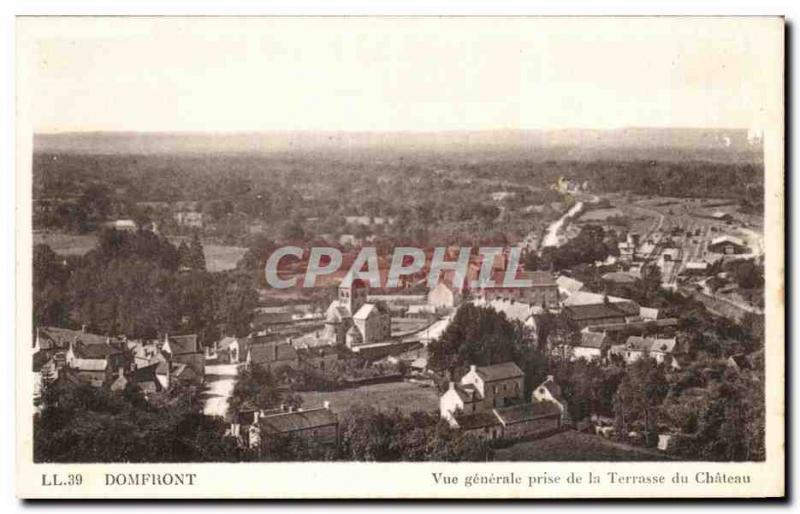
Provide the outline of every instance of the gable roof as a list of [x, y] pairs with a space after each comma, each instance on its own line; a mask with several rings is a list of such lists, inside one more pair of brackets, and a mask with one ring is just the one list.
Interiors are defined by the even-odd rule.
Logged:
[[552, 397], [560, 401], [562, 392], [560, 386], [557, 384], [552, 376], [548, 376], [546, 380], [537, 386], [537, 388], [543, 388], [547, 389]]
[[513, 362], [506, 362], [504, 363], [487, 366], [478, 366], [475, 371], [487, 382], [510, 379], [524, 376], [524, 374], [520, 368]]
[[548, 401], [535, 401], [537, 402], [527, 403], [505, 408], [495, 409], [495, 414], [504, 425], [508, 425], [532, 420], [553, 415], [560, 416], [561, 412], [560, 408], [555, 403]]
[[[599, 304], [604, 303], [604, 295], [587, 291], [576, 291], [568, 296], [563, 303], [565, 307], [568, 306], [584, 305]], [[610, 303], [615, 303], [632, 302], [631, 300], [613, 296], [607, 296]]]
[[614, 304], [599, 303], [601, 304], [574, 305], [563, 308], [564, 310], [573, 320], [588, 320], [609, 318], [626, 316], [626, 312]]
[[122, 353], [122, 350], [118, 347], [104, 342], [100, 344], [84, 344], [80, 343], [73, 345], [73, 352], [78, 360], [106, 360], [109, 356]]
[[88, 345], [105, 344], [109, 341], [109, 337], [90, 333], [80, 330], [75, 330], [57, 327], [38, 327], [38, 334], [40, 347], [44, 349], [50, 349], [52, 346], [65, 348], [69, 343], [78, 341]]
[[250, 361], [256, 364], [293, 361], [297, 359], [297, 352], [291, 344], [278, 342], [272, 342], [263, 344], [251, 344], [249, 350]]
[[485, 306], [490, 307], [499, 313], [504, 313], [509, 320], [516, 320], [523, 323], [533, 315], [542, 313], [542, 306], [534, 305], [525, 302], [496, 299], [486, 302]]
[[676, 345], [676, 338], [663, 339], [653, 338], [649, 338], [638, 336], [630, 336], [627, 340], [625, 346], [626, 350], [630, 350], [644, 352], [672, 353]]
[[466, 384], [454, 383], [454, 389], [457, 394], [462, 401], [466, 403], [471, 403], [482, 400], [482, 398], [479, 391], [475, 387], [473, 384]]
[[168, 336], [169, 353], [173, 355], [178, 355], [188, 353], [195, 353], [199, 351], [199, 348], [196, 334], [185, 334], [187, 335]]
[[578, 292], [583, 288], [584, 284], [577, 280], [567, 276], [561, 275], [556, 279], [556, 283], [560, 289], [568, 294], [572, 294]]
[[723, 243], [731, 243], [742, 247], [746, 246], [745, 242], [738, 238], [728, 235], [723, 235], [716, 238], [711, 241], [710, 245], [715, 245]]
[[552, 272], [548, 271], [525, 271], [520, 274], [520, 278], [529, 280], [533, 283], [531, 287], [549, 287], [551, 286], [556, 287], [557, 283]]
[[467, 414], [456, 414], [454, 418], [460, 428], [464, 430], [471, 430], [500, 425], [500, 421], [493, 411], [483, 411]]
[[335, 414], [329, 409], [325, 407], [308, 410], [301, 410], [264, 416], [259, 419], [259, 423], [268, 430], [275, 432], [284, 433], [305, 430], [337, 424], [338, 420]]
[[616, 272], [610, 272], [602, 275], [602, 280], [609, 281], [619, 283], [623, 283], [630, 284], [635, 282], [635, 278], [631, 274], [627, 272], [618, 271]]
[[585, 332], [581, 332], [581, 340], [580, 347], [600, 349], [606, 340], [606, 334], [602, 332], [593, 332], [587, 331]]

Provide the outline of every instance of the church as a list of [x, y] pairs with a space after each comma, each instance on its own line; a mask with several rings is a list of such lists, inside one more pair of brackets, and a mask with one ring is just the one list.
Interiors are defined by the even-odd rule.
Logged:
[[378, 302], [371, 303], [367, 301], [368, 287], [362, 279], [353, 279], [350, 274], [342, 280], [338, 290], [338, 299], [333, 301], [327, 310], [326, 315], [324, 337], [333, 344], [342, 344], [352, 349], [362, 346], [386, 341], [391, 338], [391, 313], [384, 303]]

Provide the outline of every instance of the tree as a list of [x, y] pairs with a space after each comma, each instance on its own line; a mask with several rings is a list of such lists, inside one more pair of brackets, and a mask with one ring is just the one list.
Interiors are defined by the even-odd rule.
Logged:
[[532, 342], [520, 323], [509, 321], [504, 314], [487, 307], [479, 307], [469, 303], [461, 305], [443, 334], [429, 345], [429, 364], [433, 369], [454, 371], [469, 364], [486, 365], [516, 360], [523, 348], [532, 346]]
[[200, 241], [199, 236], [195, 233], [189, 246], [186, 259], [186, 264], [189, 269], [206, 271], [206, 264], [203, 245]]

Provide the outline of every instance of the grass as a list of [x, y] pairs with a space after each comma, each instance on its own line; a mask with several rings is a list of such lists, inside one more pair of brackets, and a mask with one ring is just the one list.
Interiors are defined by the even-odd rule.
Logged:
[[498, 449], [495, 454], [494, 460], [499, 461], [665, 461], [670, 459], [653, 451], [613, 442], [599, 436], [568, 430], [543, 439], [518, 443], [506, 448]]
[[212, 244], [204, 244], [204, 253], [206, 261], [206, 266], [208, 271], [213, 272], [223, 271], [235, 268], [237, 263], [243, 256], [248, 249], [242, 247], [218, 245]]
[[67, 234], [55, 232], [46, 232], [34, 231], [33, 236], [33, 245], [42, 243], [46, 244], [55, 252], [61, 255], [84, 255], [96, 246], [96, 236], [93, 234], [85, 234], [81, 235], [73, 234]]
[[[56, 232], [47, 232], [35, 231], [33, 235], [34, 244], [44, 243], [50, 246], [52, 250], [61, 255], [84, 255], [95, 247], [97, 238], [96, 234], [68, 234]], [[204, 252], [208, 271], [215, 272], [233, 269], [248, 249], [241, 247], [220, 245], [214, 244], [204, 244]], [[178, 245], [180, 238], [171, 238], [172, 243]]]
[[365, 407], [370, 406], [380, 410], [391, 410], [396, 407], [406, 414], [415, 411], [426, 411], [437, 410], [439, 406], [438, 394], [433, 386], [428, 386], [407, 382], [392, 382], [330, 392], [305, 392], [297, 393], [303, 398], [303, 407], [312, 408], [322, 405], [324, 401], [329, 401], [332, 409], [338, 413], [345, 412], [357, 406]]

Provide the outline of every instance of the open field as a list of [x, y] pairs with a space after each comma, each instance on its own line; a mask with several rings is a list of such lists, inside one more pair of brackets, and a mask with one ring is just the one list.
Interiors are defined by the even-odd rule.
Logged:
[[[61, 255], [84, 255], [95, 247], [97, 235], [93, 233], [85, 234], [68, 234], [56, 232], [35, 231], [33, 235], [34, 244], [44, 243], [48, 245], [57, 253]], [[242, 247], [209, 244], [204, 244], [204, 252], [208, 271], [214, 272], [227, 270], [235, 268], [237, 263], [245, 253], [247, 249]], [[179, 244], [181, 238], [169, 238], [173, 244]]]
[[34, 245], [42, 243], [47, 244], [52, 250], [61, 255], [84, 255], [95, 247], [96, 237], [94, 234], [67, 234], [56, 232], [50, 232], [34, 231], [33, 236], [33, 241]]
[[517, 443], [507, 448], [503, 448], [496, 451], [494, 460], [499, 461], [646, 461], [669, 460], [666, 456], [661, 455], [655, 451], [647, 450], [611, 441], [599, 436], [568, 430], [542, 439]]
[[206, 262], [207, 271], [214, 272], [223, 271], [235, 268], [238, 262], [248, 249], [245, 248], [232, 246], [228, 246], [209, 244], [204, 244], [204, 251]]
[[330, 392], [304, 392], [298, 393], [303, 400], [304, 407], [311, 408], [321, 405], [325, 401], [329, 401], [333, 410], [338, 413], [345, 412], [356, 406], [373, 407], [379, 410], [390, 410], [396, 407], [405, 413], [416, 411], [425, 411], [438, 410], [439, 400], [436, 389], [432, 386], [424, 386], [420, 384], [408, 382], [392, 382]]

